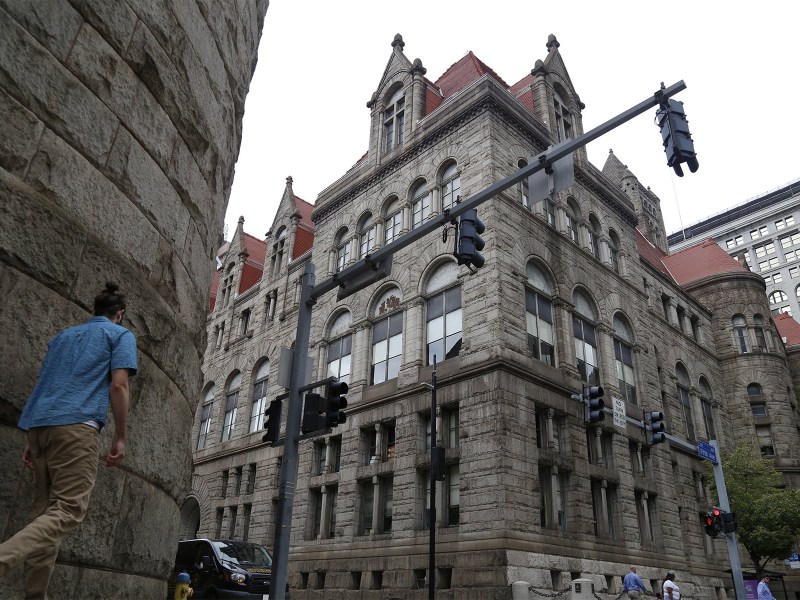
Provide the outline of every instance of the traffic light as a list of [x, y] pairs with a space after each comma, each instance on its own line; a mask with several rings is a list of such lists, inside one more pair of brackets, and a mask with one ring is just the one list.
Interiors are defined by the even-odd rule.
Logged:
[[325, 419], [322, 414], [324, 411], [322, 395], [314, 393], [305, 394], [304, 400], [303, 415], [301, 430], [302, 434], [323, 430], [325, 427]]
[[706, 513], [701, 513], [702, 518], [706, 535], [708, 535], [712, 537], [716, 537], [717, 533], [713, 515], [710, 511]]
[[477, 214], [477, 209], [471, 209], [466, 211], [461, 215], [456, 240], [456, 247], [454, 253], [458, 263], [479, 268], [485, 264], [485, 258], [480, 252], [485, 247], [485, 242], [479, 235], [485, 231], [485, 225], [479, 218]]
[[722, 524], [724, 533], [735, 533], [737, 529], [736, 517], [735, 513], [731, 512], [723, 512], [722, 517]]
[[266, 432], [261, 440], [270, 444], [275, 444], [278, 440], [279, 436], [282, 406], [282, 400], [275, 400], [271, 401], [265, 413], [264, 429], [266, 429]]
[[603, 421], [605, 416], [603, 409], [605, 405], [603, 400], [604, 390], [601, 386], [584, 386], [583, 396], [587, 409], [587, 421], [590, 423], [597, 423]]
[[327, 427], [335, 427], [346, 422], [346, 413], [342, 410], [347, 407], [347, 399], [341, 394], [346, 394], [348, 390], [348, 386], [345, 382], [336, 380], [328, 384], [325, 411], [326, 414], [325, 419]]
[[663, 421], [664, 415], [659, 411], [651, 411], [646, 414], [646, 431], [647, 445], [650, 446], [666, 441], [665, 426]]
[[667, 157], [668, 166], [672, 167], [679, 177], [684, 176], [680, 165], [685, 162], [692, 173], [697, 172], [699, 165], [683, 107], [683, 103], [670, 98], [662, 102], [656, 114], [657, 121], [660, 128], [665, 152]]

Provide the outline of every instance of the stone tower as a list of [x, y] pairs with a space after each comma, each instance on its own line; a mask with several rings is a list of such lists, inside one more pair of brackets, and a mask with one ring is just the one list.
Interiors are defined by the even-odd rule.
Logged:
[[[106, 280], [117, 281], [128, 296], [127, 324], [138, 337], [140, 370], [131, 388], [128, 456], [122, 469], [100, 469], [86, 521], [63, 542], [51, 587], [70, 597], [162, 597], [178, 539], [178, 503], [189, 488], [191, 469], [188, 439], [201, 382], [200, 365], [205, 345], [205, 317], [213, 266], [240, 141], [242, 117], [268, 0], [217, 3], [177, 0], [114, 3], [89, 0], [52, 3], [4, 2], [0, 14], [0, 215], [0, 280], [4, 294], [0, 323], [0, 458], [6, 466], [0, 487], [3, 540], [28, 522], [32, 479], [19, 460], [25, 437], [16, 427], [21, 408], [34, 385], [48, 339], [62, 328], [87, 319], [92, 299]], [[113, 426], [103, 431], [103, 444], [110, 442]]]

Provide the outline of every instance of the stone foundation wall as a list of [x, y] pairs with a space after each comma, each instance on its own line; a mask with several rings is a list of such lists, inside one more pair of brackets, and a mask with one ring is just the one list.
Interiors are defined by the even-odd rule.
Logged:
[[[24, 435], [14, 426], [33, 385], [50, 336], [89, 317], [92, 299], [107, 280], [117, 281], [128, 296], [126, 323], [138, 337], [140, 373], [132, 382], [128, 455], [122, 469], [101, 468], [86, 520], [63, 544], [51, 585], [54, 597], [162, 597], [178, 540], [179, 506], [190, 486], [191, 466], [189, 436], [199, 393], [210, 280], [241, 136], [241, 121], [268, 0], [244, 0], [233, 3], [199, 0], [26, 2], [21, 0], [0, 0], [0, 286], [4, 297], [0, 307], [0, 457], [6, 466], [0, 486], [0, 538], [7, 539], [29, 520], [32, 476], [20, 466]], [[111, 440], [113, 425], [102, 432], [105, 446]]]

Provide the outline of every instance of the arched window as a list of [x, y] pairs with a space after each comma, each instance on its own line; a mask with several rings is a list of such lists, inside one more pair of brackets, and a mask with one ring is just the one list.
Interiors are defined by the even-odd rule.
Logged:
[[[531, 204], [529, 198], [529, 193], [528, 178], [523, 178], [525, 179], [521, 180], [518, 186], [518, 190], [521, 203], [526, 209], [531, 210]], [[519, 170], [520, 169], [528, 165], [527, 161], [523, 159], [519, 159], [517, 166]]]
[[795, 293], [797, 298], [800, 299], [800, 285], [798, 285], [795, 289]]
[[573, 198], [568, 198], [567, 204], [565, 212], [566, 218], [567, 233], [571, 241], [577, 244], [579, 243], [578, 224], [578, 213]]
[[598, 220], [595, 215], [589, 215], [589, 225], [588, 229], [589, 235], [589, 244], [592, 255], [599, 260], [601, 256], [600, 253], [600, 225]]
[[285, 226], [281, 226], [275, 236], [275, 241], [273, 244], [271, 262], [271, 275], [274, 276], [280, 271], [285, 251], [286, 235], [287, 231]]
[[553, 290], [550, 280], [541, 269], [530, 261], [527, 266], [527, 285], [525, 291], [526, 317], [528, 348], [534, 358], [552, 366], [556, 366], [552, 300]]
[[747, 393], [751, 400], [755, 398], [761, 399], [762, 395], [762, 386], [757, 383], [752, 383], [747, 386]]
[[735, 344], [741, 354], [750, 352], [750, 346], [745, 317], [740, 314], [732, 316], [733, 335], [734, 333]]
[[401, 309], [401, 294], [399, 289], [395, 287], [385, 291], [373, 307], [373, 318], [377, 319], [372, 328], [372, 357], [371, 376], [372, 384], [378, 384], [397, 377], [402, 363], [403, 339], [402, 331], [403, 327], [403, 313]]
[[619, 250], [620, 245], [619, 238], [615, 231], [609, 229], [609, 246], [610, 260], [612, 268], [615, 272], [620, 273]]
[[427, 183], [423, 180], [415, 186], [412, 192], [412, 228], [416, 228], [429, 218], [431, 213], [431, 195], [427, 188]]
[[573, 315], [573, 330], [576, 359], [576, 365], [582, 381], [590, 385], [600, 385], [598, 367], [597, 341], [596, 337], [595, 314], [592, 303], [582, 291], [576, 291], [573, 296], [573, 303], [575, 307]]
[[633, 404], [637, 403], [635, 376], [632, 345], [634, 340], [631, 328], [626, 321], [618, 314], [613, 318], [615, 362], [616, 372], [619, 390], [625, 400]]
[[232, 437], [235, 424], [240, 384], [241, 386], [241, 373], [236, 372], [231, 379], [228, 387], [228, 391], [226, 395], [226, 399], [224, 421], [221, 441], [229, 441]]
[[776, 304], [788, 300], [788, 295], [784, 291], [778, 290], [769, 295], [769, 300], [770, 304]]
[[352, 354], [352, 335], [349, 333], [352, 320], [351, 316], [349, 312], [344, 312], [338, 316], [330, 326], [328, 347], [327, 350], [327, 377], [335, 377], [344, 382], [349, 384], [351, 372]]
[[451, 162], [444, 171], [441, 177], [441, 187], [442, 209], [445, 210], [453, 207], [458, 199], [460, 192], [460, 177], [456, 162]]
[[388, 244], [398, 237], [402, 226], [402, 209], [398, 198], [394, 197], [388, 204], [386, 210], [384, 243]]
[[707, 380], [701, 376], [699, 383], [701, 399], [701, 403], [704, 423], [709, 441], [717, 439], [716, 432], [712, 393], [711, 388]]
[[678, 400], [681, 406], [682, 410], [685, 427], [684, 432], [687, 439], [691, 441], [695, 441], [695, 434], [691, 404], [690, 389], [691, 385], [688, 373], [683, 365], [677, 363], [676, 368], [677, 390]]
[[404, 92], [401, 86], [393, 94], [386, 103], [386, 108], [384, 112], [385, 151], [389, 152], [395, 148], [403, 145], [404, 131]]
[[348, 234], [349, 233], [347, 228], [342, 228], [336, 236], [337, 256], [337, 265], [336, 272], [341, 271], [347, 264], [350, 260], [350, 238]]
[[431, 276], [426, 287], [426, 294], [428, 298], [426, 305], [427, 364], [433, 364], [435, 358], [438, 363], [458, 355], [462, 344], [462, 319], [461, 286], [456, 284], [458, 273], [458, 266], [453, 262], [447, 262], [439, 267]]
[[196, 449], [199, 450], [206, 448], [210, 430], [215, 389], [213, 385], [206, 391], [201, 409], [200, 426]]
[[264, 415], [267, 402], [267, 395], [268, 379], [270, 371], [270, 362], [265, 360], [261, 364], [255, 374], [255, 382], [253, 385], [253, 398], [250, 419], [249, 432], [252, 433], [259, 431], [263, 428]]
[[359, 258], [363, 258], [374, 249], [376, 243], [375, 234], [375, 226], [374, 219], [371, 213], [368, 213], [364, 215], [360, 221], [358, 229], [359, 235]]
[[755, 314], [753, 318], [753, 329], [755, 337], [756, 347], [763, 352], [768, 352], [768, 347], [764, 330], [764, 321], [763, 316], [759, 314]]

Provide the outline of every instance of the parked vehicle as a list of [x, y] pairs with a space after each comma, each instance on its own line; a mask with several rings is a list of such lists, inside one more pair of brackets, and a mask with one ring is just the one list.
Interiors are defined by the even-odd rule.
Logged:
[[194, 539], [179, 542], [174, 568], [168, 583], [168, 600], [172, 600], [178, 575], [183, 571], [189, 574], [193, 591], [192, 599], [210, 599], [269, 600], [272, 566], [272, 557], [265, 547], [255, 543], [231, 540]]

